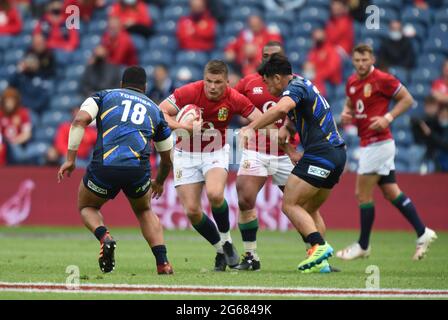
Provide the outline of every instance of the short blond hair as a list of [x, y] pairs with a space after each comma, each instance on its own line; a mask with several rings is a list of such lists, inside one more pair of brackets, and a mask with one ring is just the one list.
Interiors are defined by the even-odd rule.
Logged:
[[360, 43], [362, 44], [358, 44], [353, 50], [353, 53], [357, 52], [363, 54], [366, 52], [367, 52], [372, 55], [374, 55], [374, 53], [373, 48], [369, 45], [364, 43]]

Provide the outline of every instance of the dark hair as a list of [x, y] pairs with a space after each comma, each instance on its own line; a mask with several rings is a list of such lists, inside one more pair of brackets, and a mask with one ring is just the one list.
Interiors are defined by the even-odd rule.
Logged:
[[285, 55], [279, 53], [275, 53], [266, 61], [259, 66], [258, 72], [261, 76], [265, 76], [270, 77], [276, 74], [283, 75], [292, 75], [292, 68], [291, 64], [288, 59]]
[[353, 48], [353, 53], [357, 52], [361, 54], [364, 54], [366, 52], [370, 53], [372, 56], [374, 53], [373, 49], [370, 45], [362, 43], [361, 43], [357, 45], [356, 45], [354, 49]]
[[424, 104], [431, 104], [438, 103], [438, 100], [432, 95], [427, 95], [429, 96], [425, 97]]
[[140, 89], [144, 92], [147, 79], [146, 72], [142, 67], [138, 66], [132, 66], [127, 68], [126, 68], [123, 74], [122, 79], [122, 87], [131, 87], [135, 88]]
[[224, 74], [227, 79], [228, 71], [229, 73], [226, 63], [220, 60], [210, 60], [206, 65], [204, 69], [204, 75], [205, 73], [218, 74]]

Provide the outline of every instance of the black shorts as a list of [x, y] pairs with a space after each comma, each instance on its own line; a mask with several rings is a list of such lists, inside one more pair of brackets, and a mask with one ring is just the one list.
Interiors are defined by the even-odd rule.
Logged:
[[310, 153], [305, 151], [304, 155], [294, 168], [291, 174], [293, 174], [317, 188], [324, 188], [329, 189], [333, 188], [335, 184], [337, 184], [345, 166], [346, 160], [346, 151], [345, 146], [341, 146], [335, 147], [331, 146], [323, 151]]
[[83, 178], [83, 182], [86, 188], [101, 198], [112, 199], [122, 190], [129, 198], [138, 198], [146, 194], [150, 188], [151, 184], [150, 175], [150, 169], [146, 168], [112, 167], [103, 166], [99, 167], [93, 167], [89, 166]]

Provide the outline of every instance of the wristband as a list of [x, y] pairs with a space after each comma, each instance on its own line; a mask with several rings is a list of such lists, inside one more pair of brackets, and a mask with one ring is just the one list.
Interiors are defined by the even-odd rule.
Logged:
[[389, 123], [392, 123], [394, 119], [394, 118], [389, 112], [385, 114], [384, 117]]

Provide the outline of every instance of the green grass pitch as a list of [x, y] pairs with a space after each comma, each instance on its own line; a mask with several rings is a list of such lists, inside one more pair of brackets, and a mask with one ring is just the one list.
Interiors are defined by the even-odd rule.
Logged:
[[[152, 253], [137, 229], [111, 228], [111, 232], [118, 242], [116, 253], [116, 270], [111, 274], [101, 274], [97, 261], [99, 245], [95, 238], [84, 228], [19, 227], [15, 228], [0, 227], [0, 282], [43, 282], [66, 283], [66, 266], [75, 265], [79, 267], [81, 283], [111, 284], [236, 286], [349, 288], [366, 288], [366, 268], [372, 264], [380, 269], [380, 288], [421, 289], [448, 289], [448, 233], [438, 232], [438, 239], [431, 247], [428, 255], [423, 261], [411, 261], [415, 248], [415, 235], [410, 232], [372, 232], [372, 256], [368, 259], [345, 262], [335, 258], [330, 259], [331, 264], [341, 269], [341, 273], [323, 274], [300, 274], [295, 267], [305, 256], [304, 246], [295, 231], [283, 232], [259, 231], [258, 236], [258, 251], [261, 258], [262, 270], [258, 272], [227, 271], [223, 273], [211, 272], [214, 262], [214, 249], [194, 231], [165, 231], [169, 259], [174, 264], [175, 276], [157, 276], [155, 269], [155, 263]], [[134, 295], [80, 293], [29, 293], [0, 291], [0, 299], [172, 299], [221, 299], [230, 297], [216, 296]], [[357, 231], [329, 231], [326, 238], [336, 251], [357, 239]], [[238, 231], [233, 231], [232, 235], [238, 250], [242, 254], [242, 241]], [[255, 297], [232, 296], [231, 299], [246, 299]]]

